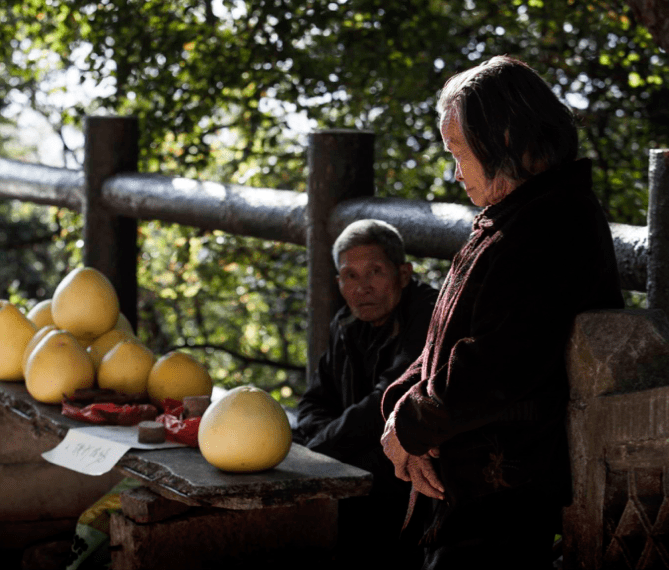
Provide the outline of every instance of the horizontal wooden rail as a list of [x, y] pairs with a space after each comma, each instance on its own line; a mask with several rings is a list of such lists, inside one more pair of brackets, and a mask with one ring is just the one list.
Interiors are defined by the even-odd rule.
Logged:
[[50, 205], [68, 208], [75, 211], [81, 212], [83, 205], [84, 174], [82, 170], [75, 170], [47, 166], [6, 159], [0, 159], [0, 197], [32, 202], [45, 205]]
[[[120, 174], [109, 179], [103, 184], [102, 200], [106, 207], [116, 214], [139, 219], [155, 219], [209, 229], [218, 229], [230, 233], [302, 245], [306, 245], [306, 193], [235, 185], [147, 174]], [[336, 207], [329, 223], [328, 232], [333, 239], [348, 224], [356, 219], [371, 218], [382, 219], [396, 226], [404, 237], [408, 253], [418, 256], [450, 260], [467, 238], [477, 209], [470, 206], [393, 198], [366, 197], [346, 200]], [[84, 180], [82, 172], [73, 170], [0, 159], [0, 197], [70, 208], [81, 212]], [[646, 291], [648, 227], [611, 223], [618, 262], [624, 289]]]
[[104, 183], [102, 193], [103, 201], [118, 214], [139, 219], [155, 219], [208, 229], [218, 229], [233, 234], [250, 236], [302, 245], [306, 245], [306, 229], [305, 212], [307, 201], [307, 193], [263, 188], [251, 188], [242, 186], [181, 178], [176, 178], [147, 174], [123, 174], [110, 178]]

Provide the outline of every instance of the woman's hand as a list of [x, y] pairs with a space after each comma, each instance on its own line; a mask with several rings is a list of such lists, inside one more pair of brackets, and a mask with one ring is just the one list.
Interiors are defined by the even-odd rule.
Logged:
[[395, 468], [395, 475], [402, 480], [411, 482], [415, 490], [429, 497], [439, 499], [444, 499], [444, 489], [433, 467], [431, 460], [433, 450], [422, 456], [414, 456], [407, 453], [401, 445], [395, 432], [394, 413], [388, 418], [381, 441], [385, 455], [390, 459]]

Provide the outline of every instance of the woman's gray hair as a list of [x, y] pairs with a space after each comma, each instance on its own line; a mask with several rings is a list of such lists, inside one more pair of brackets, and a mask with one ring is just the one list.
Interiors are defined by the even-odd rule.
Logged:
[[397, 267], [406, 262], [404, 243], [400, 234], [396, 228], [384, 221], [373, 219], [365, 219], [353, 222], [343, 230], [334, 243], [332, 253], [336, 269], [340, 271], [340, 255], [345, 252], [355, 247], [365, 245], [379, 245], [391, 262]]
[[497, 176], [522, 182], [542, 170], [575, 160], [578, 148], [578, 137], [573, 112], [557, 98], [550, 87], [535, 71], [522, 61], [506, 56], [496, 56], [482, 64], [453, 76], [446, 83], [440, 94], [437, 108], [441, 126], [456, 117], [468, 145], [483, 167], [487, 178], [491, 180]]

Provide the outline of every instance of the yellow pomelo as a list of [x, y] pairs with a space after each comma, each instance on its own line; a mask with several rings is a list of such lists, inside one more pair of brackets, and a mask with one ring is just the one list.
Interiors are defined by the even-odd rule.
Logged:
[[[95, 341], [95, 338], [83, 337], [75, 337], [79, 344], [86, 350], [87, 350], [90, 345]], [[62, 329], [60, 330], [64, 330], [66, 329]]]
[[52, 299], [46, 299], [39, 302], [27, 313], [27, 317], [35, 324], [38, 330], [48, 325], [53, 325], [54, 323], [51, 312]]
[[113, 329], [123, 331], [133, 336], [136, 336], [131, 324], [127, 318], [123, 313], [119, 313], [119, 318], [118, 316], [117, 322]]
[[266, 470], [276, 466], [286, 457], [291, 447], [292, 435], [288, 418], [281, 405], [266, 392], [254, 387], [242, 386], [231, 390], [220, 399], [209, 406], [202, 417], [198, 432], [198, 443], [202, 454], [207, 461], [221, 470], [235, 472], [250, 472]]
[[160, 357], [153, 366], [148, 378], [148, 394], [153, 401], [162, 402], [166, 397], [181, 401], [188, 396], [211, 395], [213, 387], [212, 380], [205, 366], [187, 353], [172, 351]]
[[0, 300], [0, 380], [19, 381], [23, 380], [22, 359], [26, 346], [37, 331], [36, 327], [20, 309], [7, 300]]
[[132, 335], [124, 331], [116, 329], [112, 329], [97, 338], [87, 347], [87, 351], [92, 359], [97, 371], [104, 356], [117, 344], [124, 341], [131, 341], [138, 342], [138, 340]]
[[71, 332], [76, 338], [82, 341], [91, 341], [113, 328], [118, 320], [119, 312], [119, 302], [117, 294], [113, 286], [106, 276], [96, 269], [88, 267], [80, 267], [70, 272], [58, 285], [53, 295], [51, 309], [53, 320], [57, 327]]
[[100, 363], [97, 373], [98, 387], [105, 389], [112, 389], [127, 395], [146, 395], [148, 377], [155, 361], [152, 351], [147, 347], [137, 342], [130, 340], [125, 340], [118, 343], [105, 354]]
[[47, 334], [53, 330], [57, 330], [56, 326], [52, 324], [40, 328], [33, 336], [27, 345], [22, 358], [22, 369], [25, 376], [25, 371], [29, 357], [33, 350], [42, 338], [44, 338]]
[[77, 341], [73, 335], [67, 331], [61, 330], [53, 330], [41, 339], [31, 353], [28, 359], [25, 372], [26, 388], [33, 398], [41, 402], [51, 404], [61, 403], [63, 396], [71, 397], [77, 389], [91, 388], [95, 381], [95, 373], [93, 363], [83, 347]]

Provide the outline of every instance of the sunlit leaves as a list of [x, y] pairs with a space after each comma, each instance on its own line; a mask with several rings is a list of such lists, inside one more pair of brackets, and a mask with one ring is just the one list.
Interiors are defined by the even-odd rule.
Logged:
[[80, 216], [69, 211], [14, 201], [0, 202], [0, 298], [12, 298], [16, 304], [28, 309], [38, 300], [50, 297], [57, 284], [67, 271], [81, 262]]
[[[147, 334], [146, 342], [160, 352], [181, 346], [203, 353], [216, 380], [228, 386], [250, 382], [267, 388], [283, 383], [298, 391], [303, 383], [306, 349], [304, 312], [305, 308], [306, 262], [303, 248], [228, 235], [221, 232], [202, 232], [193, 228], [149, 222], [141, 225], [142, 247], [139, 280], [142, 289], [141, 334]], [[286, 366], [279, 382], [276, 372]], [[160, 327], [151, 324], [157, 317]]]
[[[306, 132], [315, 128], [370, 128], [376, 133], [375, 162], [377, 195], [464, 202], [468, 200], [454, 179], [452, 162], [441, 146], [435, 107], [437, 93], [448, 77], [499, 53], [523, 58], [547, 80], [558, 95], [578, 109], [581, 155], [593, 159], [595, 189], [612, 221], [644, 224], [647, 205], [647, 149], [669, 145], [668, 61], [622, 0], [550, 2], [539, 0], [500, 2], [464, 0], [220, 0], [26, 0], [6, 2], [0, 9], [0, 105], [19, 92], [59, 130], [65, 125], [80, 126], [85, 114], [137, 115], [140, 123], [141, 170], [252, 186], [306, 190]], [[140, 227], [141, 253], [139, 261], [141, 334], [158, 352], [177, 345], [206, 355], [221, 383], [252, 381], [296, 385], [305, 357], [305, 252], [300, 248], [145, 221]], [[50, 246], [59, 271], [80, 258], [79, 217], [59, 211], [39, 220], [49, 229]], [[94, 99], [67, 105], [48, 95], [62, 89], [58, 73], [76, 64], [83, 80], [99, 88]], [[12, 295], [25, 286], [33, 297], [43, 253], [31, 247], [18, 286], [6, 269], [17, 259], [4, 253], [0, 283], [13, 283]], [[422, 271], [438, 282], [442, 272], [425, 260]]]

